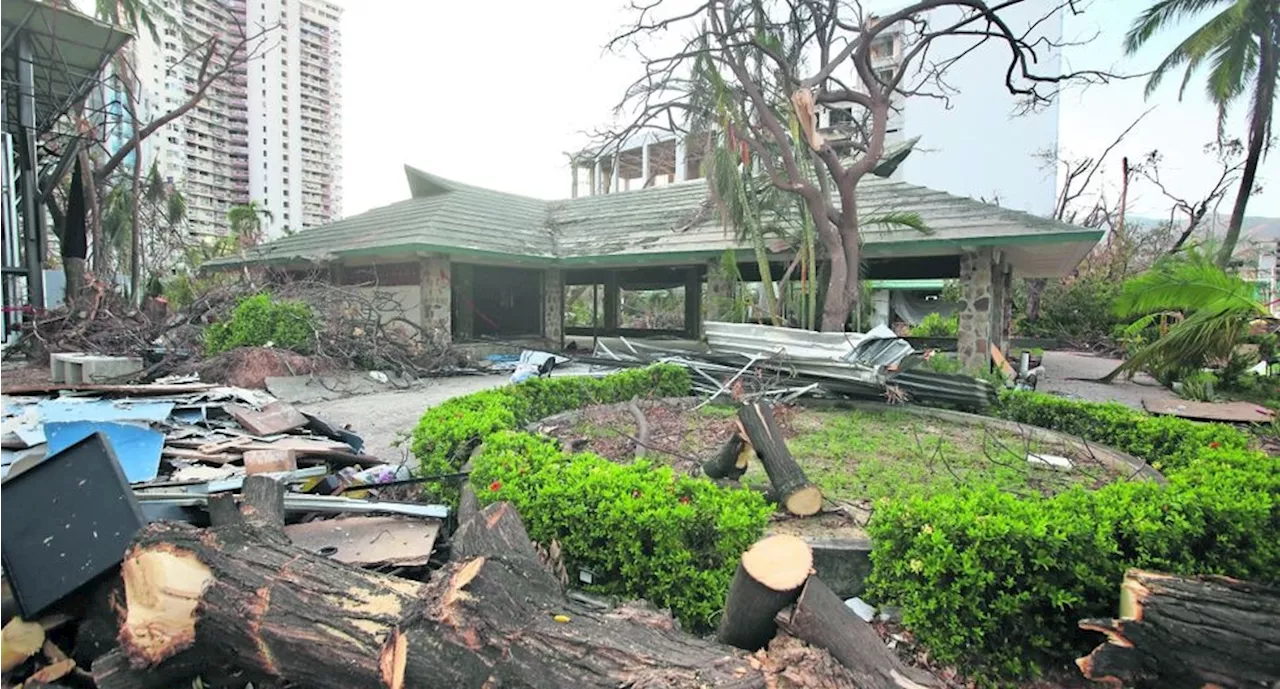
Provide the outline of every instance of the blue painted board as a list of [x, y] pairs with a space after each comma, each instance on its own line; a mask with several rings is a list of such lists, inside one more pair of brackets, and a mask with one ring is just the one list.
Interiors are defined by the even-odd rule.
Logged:
[[41, 400], [37, 406], [42, 420], [46, 423], [76, 421], [103, 422], [128, 421], [138, 421], [161, 422], [169, 417], [176, 405], [171, 401], [89, 400], [79, 401], [74, 398]]
[[165, 436], [161, 432], [139, 423], [117, 422], [67, 421], [45, 423], [45, 433], [48, 439], [48, 456], [52, 456], [96, 432], [101, 432], [105, 435], [129, 483], [135, 483], [153, 480], [157, 477]]

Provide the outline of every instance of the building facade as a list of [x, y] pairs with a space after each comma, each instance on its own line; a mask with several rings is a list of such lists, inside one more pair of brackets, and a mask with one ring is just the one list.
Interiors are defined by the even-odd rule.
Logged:
[[238, 65], [210, 87], [200, 103], [153, 135], [144, 149], [144, 163], [149, 166], [154, 160], [164, 178], [184, 194], [190, 231], [197, 235], [222, 235], [228, 231], [227, 212], [234, 205], [254, 202], [271, 214], [264, 222], [268, 236], [331, 222], [341, 216], [341, 130], [340, 31], [341, 7], [327, 0], [164, 0], [163, 7], [176, 22], [158, 27], [158, 41], [144, 34], [134, 44], [134, 57], [143, 86], [144, 110], [154, 117], [182, 104], [195, 92], [200, 64], [191, 58], [192, 47], [216, 34], [224, 36], [254, 35], [272, 26], [250, 62]]

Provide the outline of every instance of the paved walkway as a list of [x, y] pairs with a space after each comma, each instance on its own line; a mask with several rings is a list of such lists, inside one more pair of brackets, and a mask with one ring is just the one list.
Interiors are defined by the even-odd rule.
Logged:
[[389, 463], [399, 463], [410, 456], [407, 441], [403, 447], [392, 447], [397, 438], [411, 434], [425, 410], [452, 398], [507, 384], [508, 375], [461, 376], [433, 379], [419, 387], [403, 391], [382, 392], [298, 405], [302, 410], [322, 416], [333, 423], [349, 426], [365, 440], [365, 454], [373, 455]]
[[1148, 375], [1139, 373], [1131, 381], [1121, 377], [1111, 384], [1098, 383], [1088, 380], [1102, 377], [1121, 364], [1121, 360], [1068, 351], [1047, 351], [1042, 360], [1047, 372], [1038, 384], [1038, 391], [1060, 395], [1068, 398], [1096, 402], [1114, 401], [1141, 410], [1143, 399], [1178, 399], [1176, 395]]

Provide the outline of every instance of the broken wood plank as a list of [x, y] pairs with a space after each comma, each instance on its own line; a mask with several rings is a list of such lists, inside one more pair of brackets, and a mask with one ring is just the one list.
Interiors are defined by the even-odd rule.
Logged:
[[229, 404], [223, 408], [247, 430], [258, 436], [267, 436], [282, 433], [305, 426], [308, 422], [307, 418], [295, 408], [283, 402], [277, 401], [265, 405], [259, 412], [240, 405]]
[[199, 453], [212, 455], [220, 453], [227, 450], [237, 449], [253, 442], [252, 438], [247, 436], [243, 436], [225, 440], [200, 444], [196, 449]]
[[38, 622], [28, 622], [19, 617], [15, 617], [5, 624], [0, 634], [0, 671], [8, 672], [42, 649], [45, 639], [44, 628]]
[[1274, 412], [1259, 405], [1245, 401], [1225, 402], [1201, 402], [1178, 399], [1144, 399], [1142, 404], [1147, 411], [1155, 414], [1170, 415], [1194, 420], [1227, 422], [1232, 423], [1270, 423], [1275, 417]]
[[296, 451], [285, 449], [273, 449], [271, 450], [245, 450], [243, 457], [245, 472], [248, 475], [263, 473], [282, 472], [297, 470]]
[[209, 454], [195, 450], [180, 448], [166, 447], [162, 449], [162, 456], [165, 457], [190, 460], [220, 465], [237, 462], [241, 461], [242, 455], [229, 453]]
[[284, 532], [296, 547], [347, 564], [365, 567], [396, 566], [413, 567], [426, 566], [441, 528], [440, 520], [393, 517], [349, 517], [329, 520], [321, 520], [284, 527]]

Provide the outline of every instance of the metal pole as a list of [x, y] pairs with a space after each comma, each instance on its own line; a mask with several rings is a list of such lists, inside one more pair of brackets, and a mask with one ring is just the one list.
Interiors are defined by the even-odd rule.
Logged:
[[35, 107], [33, 60], [30, 33], [23, 31], [17, 38], [18, 58], [17, 64], [19, 88], [18, 99], [19, 123], [23, 132], [22, 142], [23, 154], [19, 158], [21, 164], [24, 260], [26, 268], [29, 304], [34, 308], [43, 309], [45, 305], [42, 273], [43, 217], [39, 203], [36, 118]]

